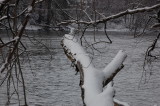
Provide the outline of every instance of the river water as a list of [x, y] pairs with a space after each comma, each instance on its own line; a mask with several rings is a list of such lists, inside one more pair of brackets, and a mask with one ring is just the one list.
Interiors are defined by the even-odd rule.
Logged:
[[[23, 42], [27, 48], [28, 54], [24, 54], [21, 60], [22, 67], [26, 84], [27, 99], [29, 106], [82, 106], [81, 95], [79, 84], [79, 74], [75, 75], [76, 73], [72, 67], [70, 61], [66, 57], [60, 44], [60, 40], [62, 39], [62, 36], [58, 36], [54, 33], [35, 33], [33, 32], [28, 34], [33, 37], [29, 39], [24, 37]], [[147, 48], [152, 42], [155, 37], [149, 35], [137, 38], [133, 38], [130, 33], [122, 32], [109, 32], [110, 37], [113, 41], [113, 44], [106, 44], [102, 43], [95, 46], [96, 50], [94, 50], [94, 56], [92, 51], [91, 53], [93, 58], [93, 62], [96, 68], [102, 69], [109, 63], [119, 50], [124, 49], [127, 53], [128, 57], [124, 63], [125, 67], [120, 71], [114, 79], [114, 85], [116, 92], [115, 98], [125, 102], [132, 106], [154, 106], [155, 104], [160, 105], [160, 71], [159, 73], [160, 66], [157, 60], [152, 67], [152, 71], [146, 71], [146, 76], [142, 78], [142, 74], [143, 70], [142, 67], [144, 59], [145, 52]], [[0, 106], [2, 106], [5, 104], [6, 98], [5, 86], [0, 87]], [[93, 33], [86, 33], [86, 40], [90, 43], [94, 41]], [[103, 33], [97, 33], [96, 40], [97, 41], [103, 40], [101, 41], [107, 40]], [[144, 81], [146, 77], [146, 84]], [[11, 103], [16, 106], [17, 104]], [[102, 53], [98, 52], [101, 51]]]

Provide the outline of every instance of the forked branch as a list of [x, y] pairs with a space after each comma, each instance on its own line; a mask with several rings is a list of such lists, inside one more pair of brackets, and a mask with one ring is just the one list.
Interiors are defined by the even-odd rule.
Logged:
[[[80, 85], [82, 92], [82, 98], [84, 105], [85, 106], [112, 106], [115, 104], [116, 104], [113, 98], [114, 98], [114, 91], [112, 81], [115, 75], [123, 68], [123, 64], [122, 64], [126, 57], [126, 53], [124, 51], [120, 50], [113, 60], [107, 66], [103, 71], [96, 69], [92, 63], [90, 58], [89, 56], [82, 47], [77, 41], [74, 36], [73, 36], [69, 34], [65, 34], [61, 43], [62, 46], [66, 55], [68, 58], [72, 63], [78, 72], [80, 72]], [[105, 81], [105, 89], [103, 84]], [[123, 105], [126, 106], [128, 105]]]

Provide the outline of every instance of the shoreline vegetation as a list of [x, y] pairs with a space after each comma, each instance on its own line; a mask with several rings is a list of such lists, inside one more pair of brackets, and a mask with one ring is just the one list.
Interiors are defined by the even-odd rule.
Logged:
[[[69, 32], [69, 30], [70, 30], [68, 26], [60, 27], [62, 26], [58, 27], [53, 27], [47, 28], [47, 29], [46, 31], [45, 27], [36, 25], [27, 25], [25, 29], [27, 31], [43, 31], [47, 32], [54, 31], [62, 31]], [[131, 29], [130, 29], [120, 24], [120, 25], [115, 26], [117, 27], [111, 26], [111, 28], [107, 28], [106, 31], [111, 32], [113, 31], [118, 32], [132, 32], [135, 30]], [[102, 28], [89, 28], [84, 32], [93, 32], [91, 31], [100, 32], [104, 32], [104, 29]], [[6, 28], [0, 28], [0, 31], [4, 31], [8, 29]], [[138, 30], [141, 31], [139, 32], [143, 31], [143, 28], [142, 28]], [[147, 31], [149, 31], [148, 29]]]

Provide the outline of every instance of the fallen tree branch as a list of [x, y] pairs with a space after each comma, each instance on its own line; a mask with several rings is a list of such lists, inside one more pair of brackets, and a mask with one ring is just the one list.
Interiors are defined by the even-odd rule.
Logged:
[[[77, 39], [75, 39], [75, 37], [70, 34], [65, 34], [61, 43], [62, 46], [66, 55], [68, 58], [72, 63], [78, 72], [80, 72], [80, 85], [82, 92], [82, 94], [81, 94], [84, 106], [112, 106], [115, 104], [113, 99], [114, 97], [114, 91], [112, 81], [115, 75], [122, 69], [123, 65], [124, 64], [122, 64], [126, 57], [126, 53], [123, 51], [121, 49], [112, 61], [103, 71], [96, 69], [92, 63], [90, 58], [83, 48], [82, 47], [77, 41]], [[104, 84], [106, 85], [104, 88], [103, 83], [103, 82], [107, 82]]]

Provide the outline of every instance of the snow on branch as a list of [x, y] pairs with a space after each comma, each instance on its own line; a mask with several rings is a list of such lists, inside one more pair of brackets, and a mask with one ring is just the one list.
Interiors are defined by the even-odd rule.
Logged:
[[[23, 33], [28, 22], [30, 17], [31, 16], [27, 14], [25, 17], [24, 21], [22, 26], [18, 32], [17, 37], [16, 37], [11, 41], [3, 45], [7, 45], [14, 41], [15, 41], [15, 42], [11, 51], [6, 58], [5, 62], [4, 62], [0, 68], [1, 73], [7, 68], [12, 59], [14, 54], [18, 47], [21, 39], [23, 35]], [[32, 2], [29, 7], [34, 7], [35, 0], [32, 0]], [[29, 11], [27, 12], [31, 13], [33, 8], [29, 8]]]
[[1, 65], [0, 70], [1, 73], [3, 73], [3, 72], [8, 65], [9, 64], [8, 59], [9, 61], [8, 56], [5, 60], [5, 62]]
[[128, 9], [124, 11], [118, 13], [107, 17], [102, 18], [102, 19], [94, 21], [84, 21], [70, 20], [59, 23], [56, 25], [70, 24], [71, 23], [86, 24], [90, 25], [91, 24], [95, 24], [104, 23], [112, 19], [115, 19], [121, 17], [125, 15], [138, 13], [142, 12], [146, 12], [151, 11], [155, 9], [160, 8], [160, 4], [155, 4], [157, 5], [154, 5], [150, 7], [146, 7], [133, 9]]
[[9, 2], [11, 0], [0, 0], [0, 12], [1, 10], [5, 4]]
[[[112, 80], [116, 74], [114, 73], [118, 73], [121, 70], [123, 65], [122, 64], [126, 57], [126, 53], [123, 51], [121, 49], [112, 61], [103, 71], [101, 70], [96, 69], [92, 63], [90, 58], [83, 48], [78, 42], [76, 38], [70, 34], [65, 34], [62, 40], [61, 44], [63, 48], [65, 53], [68, 58], [73, 64], [75, 66], [76, 70], [80, 72], [80, 84], [82, 92], [82, 97], [84, 105], [89, 106], [114, 106], [115, 103], [113, 98], [114, 96], [114, 92]], [[105, 89], [102, 83], [106, 81], [106, 80], [110, 80], [106, 84]], [[128, 105], [123, 105], [126, 106]], [[117, 104], [119, 104], [118, 102]]]
[[[114, 106], [129, 106], [127, 103], [120, 101], [116, 99], [114, 99], [114, 101], [117, 105]], [[118, 104], [122, 104], [123, 105], [118, 105]]]
[[4, 47], [13, 42], [17, 41], [19, 38], [20, 37], [15, 37], [15, 38], [8, 42], [3, 44], [4, 45], [0, 45], [0, 48]]
[[64, 39], [63, 37], [62, 44], [64, 49], [67, 56], [72, 62], [76, 62], [79, 61], [82, 65], [84, 67], [90, 68], [89, 67], [91, 63], [91, 61], [88, 55], [81, 46], [81, 45], [76, 42], [78, 41], [74, 38], [75, 37], [69, 34], [65, 34]]
[[0, 0], [0, 4], [10, 1], [8, 0]]
[[0, 4], [4, 2], [4, 0], [0, 0]]
[[127, 56], [125, 52], [122, 50], [120, 50], [111, 62], [107, 65], [103, 71], [103, 72], [105, 76], [105, 81], [106, 79], [105, 84], [105, 85], [109, 83], [118, 72], [124, 67], [122, 63], [123, 63], [123, 62]]
[[45, 0], [38, 0], [34, 3], [36, 4], [44, 1]]
[[150, 27], [152, 28], [160, 28], [160, 23], [155, 23], [155, 24]]
[[7, 16], [3, 16], [0, 18], [0, 22], [1, 21], [5, 19], [7, 19]]

